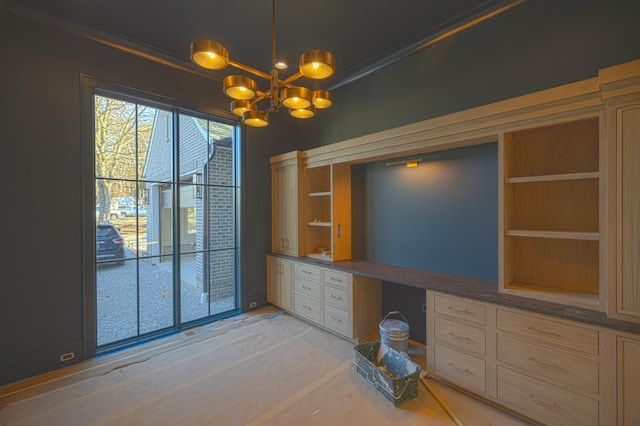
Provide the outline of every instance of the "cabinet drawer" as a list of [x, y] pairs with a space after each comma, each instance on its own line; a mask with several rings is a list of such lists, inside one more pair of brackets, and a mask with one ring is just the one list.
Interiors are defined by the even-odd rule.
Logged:
[[320, 268], [318, 267], [300, 263], [295, 263], [294, 273], [298, 276], [304, 277], [311, 280], [319, 281], [320, 277]]
[[313, 298], [318, 299], [320, 294], [320, 286], [319, 282], [312, 281], [305, 278], [298, 277], [295, 278], [295, 282], [294, 287], [296, 292], [300, 293]]
[[436, 372], [462, 385], [483, 393], [485, 392], [486, 375], [485, 370], [485, 361], [481, 359], [456, 351], [437, 344], [435, 346], [435, 366]]
[[569, 385], [569, 388], [579, 388], [598, 395], [598, 365], [596, 361], [589, 360], [573, 355], [503, 335], [498, 335], [497, 348], [497, 356], [499, 361], [506, 363], [525, 370], [534, 377], [551, 379]]
[[434, 299], [435, 301], [435, 312], [441, 314], [445, 314], [453, 317], [470, 321], [483, 325], [486, 323], [485, 314], [485, 307], [483, 304], [477, 303], [454, 297], [446, 296], [440, 294], [436, 294]]
[[485, 354], [485, 330], [481, 329], [464, 324], [455, 322], [439, 316], [435, 316], [435, 336], [436, 340], [483, 355]]
[[349, 300], [348, 291], [340, 288], [336, 288], [331, 286], [324, 286], [324, 302], [330, 304], [331, 304], [346, 310], [349, 310]]
[[341, 287], [345, 289], [345, 290], [349, 288], [349, 284], [351, 281], [351, 274], [336, 271], [327, 269], [325, 269], [323, 275], [323, 283], [329, 284]]
[[498, 400], [507, 406], [546, 424], [568, 426], [572, 425], [579, 426], [598, 425], [599, 409], [597, 401], [554, 386], [498, 366]]
[[320, 302], [317, 300], [315, 300], [297, 293], [294, 296], [294, 311], [299, 314], [320, 323], [321, 319]]
[[504, 331], [535, 339], [540, 339], [546, 343], [564, 347], [572, 351], [580, 351], [586, 353], [598, 355], [598, 331], [582, 327], [559, 322], [534, 316], [498, 309], [497, 312], [497, 326], [498, 330]]
[[350, 337], [349, 328], [349, 316], [348, 312], [329, 306], [325, 305], [324, 310], [324, 324], [328, 327], [340, 332], [342, 334]]

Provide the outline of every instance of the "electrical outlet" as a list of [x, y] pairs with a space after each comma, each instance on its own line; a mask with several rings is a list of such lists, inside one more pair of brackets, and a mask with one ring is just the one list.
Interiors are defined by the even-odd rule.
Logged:
[[73, 360], [75, 357], [75, 353], [73, 352], [69, 352], [67, 353], [61, 354], [59, 358], [61, 362], [64, 362]]

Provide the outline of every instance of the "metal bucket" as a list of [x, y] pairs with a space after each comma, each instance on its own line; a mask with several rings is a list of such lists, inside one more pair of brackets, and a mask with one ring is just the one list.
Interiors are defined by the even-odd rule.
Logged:
[[[407, 320], [399, 311], [391, 311], [382, 320], [379, 325], [379, 330], [381, 338], [381, 342], [386, 345], [391, 347], [397, 351], [407, 353], [408, 349], [408, 342], [410, 330]], [[398, 314], [404, 321], [393, 319], [388, 319], [389, 315]]]

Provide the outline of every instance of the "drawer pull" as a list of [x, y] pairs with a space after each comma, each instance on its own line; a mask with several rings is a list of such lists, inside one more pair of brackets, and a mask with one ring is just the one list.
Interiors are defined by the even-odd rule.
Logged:
[[466, 368], [460, 367], [451, 362], [447, 364], [449, 366], [457, 369], [468, 375], [474, 375], [474, 373], [468, 369]]
[[331, 294], [330, 297], [336, 300], [342, 301], [343, 300], [340, 296], [336, 296], [333, 294]]
[[551, 368], [560, 368], [557, 364], [553, 363], [551, 363], [541, 360], [537, 359], [534, 357], [530, 356], [529, 358], [528, 356], [528, 360]]
[[448, 335], [454, 338], [461, 339], [459, 340], [464, 340], [468, 342], [474, 342], [472, 341], [474, 340], [467, 336], [459, 336], [452, 332], [448, 332]]
[[331, 276], [330, 279], [335, 282], [342, 283], [342, 280], [339, 278], [338, 278]]
[[540, 333], [548, 335], [560, 337], [560, 334], [554, 331], [550, 331], [538, 329], [532, 326], [527, 326], [528, 330], [534, 331]]
[[310, 291], [311, 289], [311, 288], [304, 285], [302, 285], [303, 289]]
[[469, 311], [468, 309], [464, 309], [456, 308], [452, 306], [448, 306], [448, 309], [451, 310], [461, 313], [469, 315], [473, 315], [473, 312]]
[[311, 271], [305, 270], [303, 268], [302, 272], [308, 275], [311, 275], [312, 273]]
[[331, 315], [331, 319], [334, 320], [334, 321], [342, 324], [343, 323], [342, 319], [333, 315]]
[[529, 398], [536, 402], [540, 404], [545, 405], [558, 410], [564, 411], [564, 410], [561, 406], [554, 402], [548, 401], [535, 395], [530, 393], [527, 398]]
[[303, 304], [302, 307], [308, 310], [312, 310], [312, 308], [307, 306]]

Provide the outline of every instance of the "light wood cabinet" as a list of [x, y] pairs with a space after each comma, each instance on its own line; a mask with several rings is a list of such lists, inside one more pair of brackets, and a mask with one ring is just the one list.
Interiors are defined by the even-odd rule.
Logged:
[[472, 391], [480, 395], [488, 395], [486, 355], [486, 308], [484, 304], [449, 295], [444, 295], [432, 292], [427, 292], [427, 366], [431, 373]]
[[617, 373], [618, 381], [618, 425], [623, 426], [640, 425], [640, 406], [639, 402], [640, 390], [640, 340], [636, 338], [631, 338], [627, 336], [618, 336], [618, 369]]
[[301, 173], [303, 153], [296, 151], [272, 159], [272, 252], [295, 256], [299, 256], [299, 238], [300, 234], [299, 221], [300, 204], [299, 206], [300, 193], [299, 178]]
[[359, 342], [376, 332], [381, 318], [381, 282], [375, 279], [359, 276], [344, 272], [309, 264], [305, 262], [287, 261], [290, 265], [291, 277], [290, 285], [292, 301], [289, 307], [281, 306], [291, 313], [354, 342]]
[[609, 311], [612, 316], [640, 323], [640, 94], [612, 99], [608, 104], [608, 127], [609, 149], [616, 153], [616, 175], [611, 190], [615, 195], [615, 213], [617, 242], [616, 246], [617, 262], [617, 276], [610, 286], [610, 296]]
[[500, 290], [507, 293], [592, 309], [606, 310], [601, 298], [607, 293], [601, 287], [600, 209], [605, 207], [600, 205], [600, 142], [599, 117], [504, 133], [500, 139], [501, 195], [502, 205], [500, 219], [502, 231], [500, 237]]
[[598, 330], [589, 326], [561, 321], [551, 317], [498, 308], [496, 312], [497, 374], [497, 401], [543, 423], [553, 425], [600, 425], [600, 401], [609, 397], [606, 393], [600, 394], [600, 334]]
[[288, 310], [292, 310], [292, 289], [291, 285], [292, 267], [292, 262], [285, 259], [272, 256], [267, 256], [267, 274], [268, 278], [267, 285], [267, 294], [269, 302], [281, 308]]
[[[615, 333], [590, 325], [427, 290], [427, 365], [428, 373], [461, 387], [476, 395], [543, 424], [554, 425], [616, 425], [616, 345]], [[624, 374], [631, 378], [620, 386], [621, 391], [626, 388], [631, 398], [637, 398], [640, 369], [640, 342], [634, 341], [637, 346], [627, 343], [627, 352], [618, 350], [627, 366], [623, 373], [618, 369], [618, 380]], [[633, 411], [634, 403], [620, 408]]]
[[351, 187], [350, 164], [325, 165], [324, 166], [305, 169], [303, 182], [304, 186], [302, 197], [304, 201], [302, 215], [304, 242], [303, 255], [317, 259], [331, 261], [347, 260], [351, 258]]

